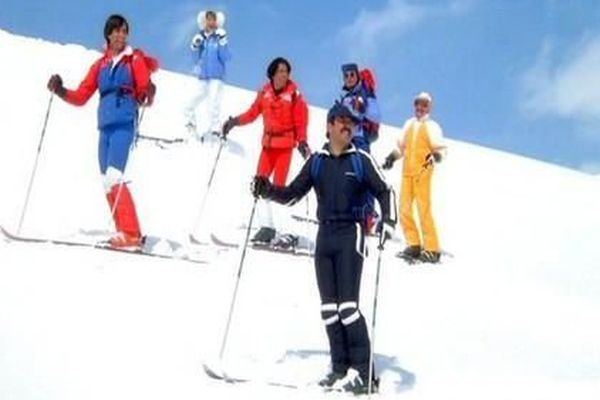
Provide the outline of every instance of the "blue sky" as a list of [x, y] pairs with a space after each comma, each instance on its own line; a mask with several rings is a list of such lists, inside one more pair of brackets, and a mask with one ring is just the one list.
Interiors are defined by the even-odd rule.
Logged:
[[251, 89], [257, 89], [264, 80], [265, 65], [275, 56], [282, 55], [292, 60], [294, 77], [311, 103], [327, 108], [338, 94], [341, 83], [339, 65], [350, 60], [375, 69], [379, 84], [378, 95], [386, 123], [400, 125], [411, 113], [412, 96], [423, 89], [432, 92], [435, 99], [434, 117], [441, 123], [447, 136], [521, 154], [593, 173], [600, 173], [600, 18], [600, 2], [589, 0], [464, 0], [412, 1], [408, 0], [272, 1], [265, 0], [204, 2], [147, 0], [143, 1], [3, 0], [0, 15], [0, 28], [15, 33], [98, 48], [103, 44], [102, 27], [107, 14], [121, 12], [132, 22], [131, 42], [159, 57], [164, 68], [189, 73], [192, 60], [187, 50], [188, 42], [194, 33], [196, 14], [202, 8], [217, 8], [225, 11], [233, 58], [228, 71], [228, 83]]

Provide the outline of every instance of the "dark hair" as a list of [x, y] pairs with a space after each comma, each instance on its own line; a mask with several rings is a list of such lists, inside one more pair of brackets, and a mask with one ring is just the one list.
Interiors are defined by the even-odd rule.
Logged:
[[114, 14], [109, 16], [105, 23], [104, 30], [104, 37], [107, 43], [109, 42], [109, 35], [116, 29], [121, 29], [124, 25], [129, 33], [129, 25], [126, 19], [122, 15]]
[[217, 16], [215, 11], [213, 11], [209, 10], [205, 12], [205, 18], [212, 17], [213, 19], [217, 19]]
[[280, 64], [283, 64], [287, 67], [288, 73], [291, 73], [291, 66], [289, 62], [289, 61], [282, 57], [278, 57], [273, 60], [270, 63], [267, 69], [267, 77], [271, 80], [272, 80]]

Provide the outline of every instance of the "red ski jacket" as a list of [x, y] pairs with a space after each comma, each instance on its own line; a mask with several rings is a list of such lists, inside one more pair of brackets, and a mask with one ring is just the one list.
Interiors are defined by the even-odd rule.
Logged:
[[113, 60], [112, 54], [108, 51], [92, 65], [86, 76], [76, 90], [67, 90], [65, 99], [68, 103], [80, 106], [85, 104], [98, 89], [100, 93], [100, 102], [98, 112], [98, 127], [102, 128], [111, 125], [135, 121], [138, 104], [144, 101], [148, 93], [151, 73], [158, 68], [158, 62], [147, 56], [140, 50], [134, 50], [128, 47], [118, 59]]
[[249, 109], [238, 117], [239, 124], [244, 125], [252, 122], [261, 114], [263, 115], [264, 129], [262, 140], [262, 146], [266, 148], [294, 148], [298, 143], [307, 141], [308, 108], [294, 81], [289, 80], [285, 88], [277, 94], [271, 83], [267, 83], [258, 93], [254, 102]]

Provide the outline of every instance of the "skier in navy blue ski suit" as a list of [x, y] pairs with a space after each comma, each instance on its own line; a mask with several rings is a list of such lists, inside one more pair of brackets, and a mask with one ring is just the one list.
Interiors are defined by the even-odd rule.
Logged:
[[359, 309], [359, 295], [362, 267], [365, 254], [365, 228], [360, 209], [364, 206], [366, 196], [371, 192], [377, 199], [381, 208], [385, 233], [381, 237], [383, 242], [395, 227], [395, 209], [391, 190], [373, 159], [368, 153], [355, 147], [351, 142], [352, 133], [358, 121], [353, 113], [344, 105], [337, 103], [329, 110], [327, 123], [329, 141], [320, 152], [315, 153], [307, 160], [298, 176], [286, 187], [277, 187], [259, 175], [253, 180], [252, 190], [254, 195], [276, 201], [283, 204], [295, 204], [314, 187], [318, 202], [317, 215], [319, 226], [316, 243], [315, 260], [317, 281], [321, 298], [321, 312], [330, 344], [332, 371], [319, 384], [326, 386], [358, 393], [367, 393], [370, 350], [370, 343], [365, 320]]

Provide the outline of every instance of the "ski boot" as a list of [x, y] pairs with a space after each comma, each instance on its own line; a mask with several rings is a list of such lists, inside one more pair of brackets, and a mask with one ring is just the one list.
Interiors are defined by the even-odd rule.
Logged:
[[142, 237], [138, 235], [133, 235], [123, 232], [118, 232], [110, 238], [108, 242], [111, 248], [139, 250], [141, 249], [143, 244]]
[[435, 264], [440, 262], [441, 254], [440, 252], [436, 251], [427, 250], [423, 250], [420, 254], [419, 256], [419, 260], [424, 263], [430, 263]]
[[276, 232], [274, 228], [268, 227], [261, 227], [251, 240], [252, 243], [257, 246], [267, 246], [271, 244], [271, 241], [275, 238]]
[[[369, 394], [369, 389], [368, 378], [361, 376], [357, 370], [350, 368], [344, 377], [336, 381], [332, 387], [333, 390], [335, 390], [358, 395]], [[375, 393], [378, 391], [379, 383], [379, 379], [373, 376], [370, 393]]]
[[402, 251], [396, 254], [397, 257], [402, 259], [409, 264], [413, 264], [420, 261], [419, 256], [420, 258], [421, 252], [421, 247], [416, 245], [409, 245]]
[[331, 389], [337, 381], [344, 378], [346, 374], [341, 372], [330, 371], [325, 377], [318, 381], [318, 385], [326, 389]]
[[284, 234], [278, 236], [271, 241], [271, 246], [276, 250], [284, 251], [289, 252], [293, 252], [298, 242], [298, 236], [291, 234]]

